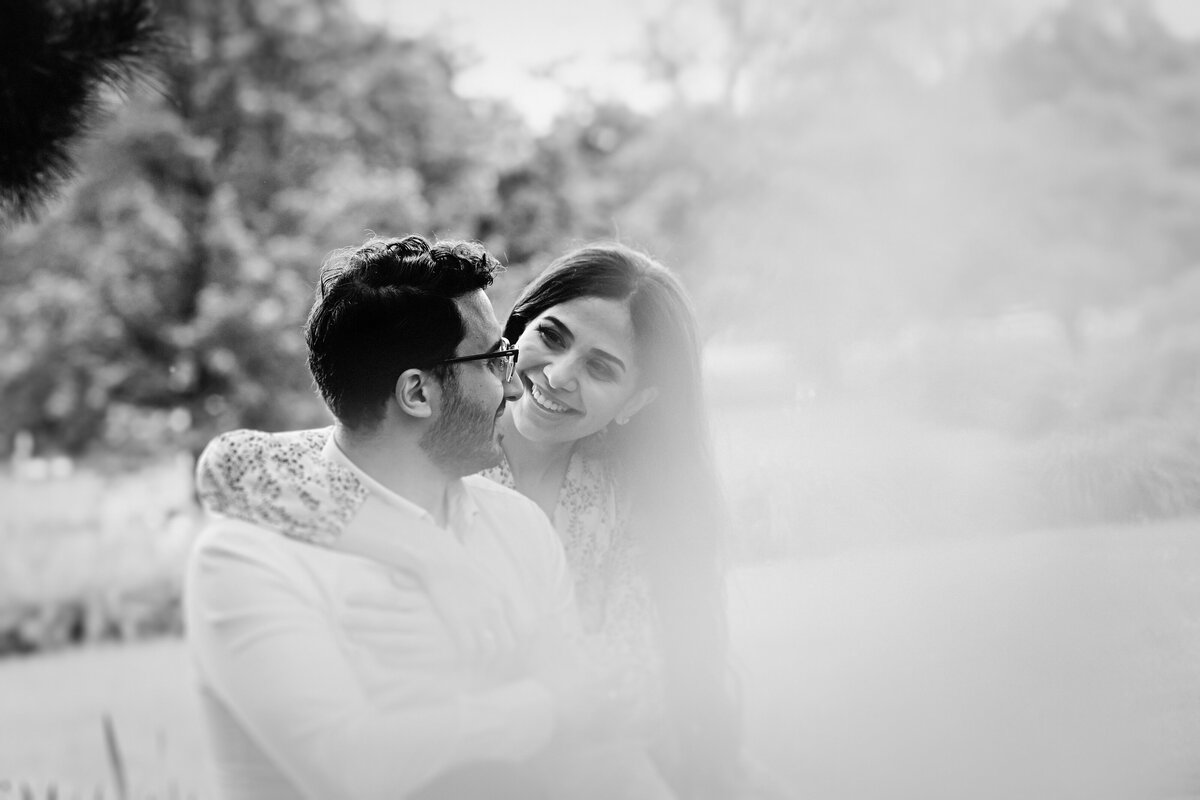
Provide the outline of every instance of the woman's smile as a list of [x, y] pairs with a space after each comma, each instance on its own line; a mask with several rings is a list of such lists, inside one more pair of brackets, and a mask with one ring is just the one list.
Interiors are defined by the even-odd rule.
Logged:
[[529, 321], [516, 343], [520, 352], [516, 368], [526, 392], [513, 408], [514, 427], [525, 437], [538, 442], [574, 442], [598, 433], [621, 415], [624, 420], [641, 406], [637, 364], [637, 348], [629, 306], [625, 300], [586, 296], [558, 303]]
[[572, 413], [578, 413], [572, 408], [556, 400], [540, 387], [528, 379], [525, 379], [526, 387], [526, 395], [535, 406], [546, 413], [557, 415]]

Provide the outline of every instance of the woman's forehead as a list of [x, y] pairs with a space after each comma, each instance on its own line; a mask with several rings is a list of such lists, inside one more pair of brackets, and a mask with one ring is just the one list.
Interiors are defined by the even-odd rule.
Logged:
[[609, 349], [617, 347], [628, 353], [634, 348], [634, 330], [628, 301], [597, 297], [581, 297], [551, 307], [541, 314], [540, 319], [553, 318], [567, 327], [574, 336], [589, 345]]

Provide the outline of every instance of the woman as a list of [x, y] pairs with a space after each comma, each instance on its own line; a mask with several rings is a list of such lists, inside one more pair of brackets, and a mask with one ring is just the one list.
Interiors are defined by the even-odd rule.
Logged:
[[[484, 474], [529, 496], [547, 512], [561, 536], [574, 575], [583, 623], [616, 657], [636, 659], [657, 676], [656, 704], [665, 723], [654, 750], [657, 761], [681, 798], [731, 796], [736, 777], [738, 717], [727, 670], [727, 643], [719, 547], [725, 521], [703, 404], [699, 350], [694, 313], [681, 285], [671, 272], [645, 255], [617, 244], [581, 248], [557, 260], [522, 292], [508, 320], [504, 336], [519, 349], [517, 372], [526, 392], [500, 419], [505, 462]], [[288, 503], [308, 509], [331, 500], [336, 487], [323, 476], [317, 436], [287, 440], [236, 431], [216, 440], [202, 456], [197, 478], [202, 499], [211, 509], [269, 525], [286, 516]], [[272, 483], [273, 512], [243, 501], [246, 486]], [[449, 618], [469, 621], [459, 598], [432, 593]], [[307, 537], [325, 545], [337, 539], [340, 521], [334, 516], [325, 529]]]

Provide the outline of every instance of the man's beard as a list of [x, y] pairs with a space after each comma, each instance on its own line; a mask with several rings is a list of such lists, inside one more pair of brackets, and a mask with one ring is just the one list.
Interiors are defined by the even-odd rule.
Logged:
[[434, 463], [447, 474], [459, 477], [475, 473], [500, 463], [503, 455], [496, 441], [495, 428], [500, 409], [471, 403], [461, 391], [457, 380], [451, 371], [442, 382], [444, 402], [441, 414], [421, 438], [419, 444]]

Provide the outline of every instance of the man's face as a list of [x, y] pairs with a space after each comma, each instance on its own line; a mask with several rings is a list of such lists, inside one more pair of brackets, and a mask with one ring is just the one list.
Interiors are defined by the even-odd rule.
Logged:
[[[522, 391], [518, 380], [505, 382], [498, 361], [477, 360], [448, 365], [450, 373], [442, 383], [441, 403], [438, 416], [419, 442], [433, 461], [448, 474], [456, 476], [468, 475], [499, 463], [502, 456], [495, 426], [508, 400], [517, 400]], [[501, 330], [490, 301], [481, 289], [458, 298], [455, 302], [463, 319], [466, 333], [456, 349], [455, 356], [479, 354], [498, 349]]]

